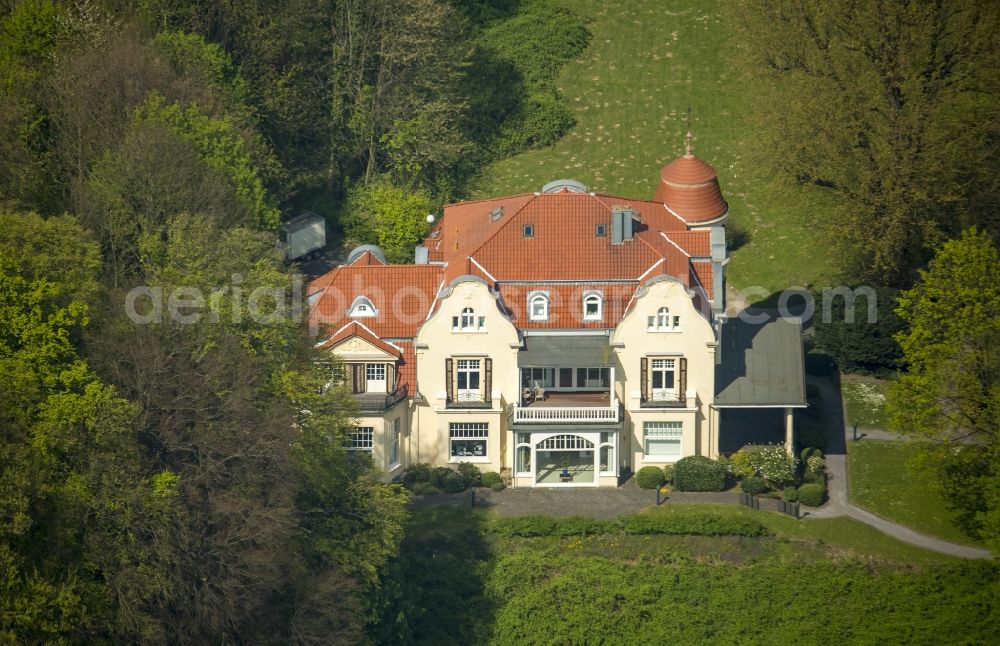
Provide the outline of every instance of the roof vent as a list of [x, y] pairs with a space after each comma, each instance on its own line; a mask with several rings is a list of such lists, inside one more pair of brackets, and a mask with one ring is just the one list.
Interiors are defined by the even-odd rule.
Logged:
[[498, 220], [503, 217], [504, 210], [503, 205], [492, 210], [489, 215], [490, 221], [494, 222]]
[[588, 189], [585, 185], [578, 181], [570, 179], [558, 179], [545, 184], [542, 188], [542, 193], [553, 193], [565, 190], [574, 193], [587, 193]]

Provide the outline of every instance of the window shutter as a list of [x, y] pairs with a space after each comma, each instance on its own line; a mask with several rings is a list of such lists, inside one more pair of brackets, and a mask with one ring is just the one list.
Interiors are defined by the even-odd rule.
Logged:
[[453, 360], [452, 358], [446, 358], [446, 373], [447, 395], [447, 401], [449, 402], [454, 401], [454, 383]]
[[648, 358], [644, 357], [641, 360], [640, 382], [641, 394], [641, 399], [643, 400], [647, 399], [648, 385]]
[[363, 393], [365, 389], [365, 382], [363, 376], [364, 364], [351, 364], [352, 393]]
[[686, 402], [687, 378], [687, 362], [686, 358], [680, 358], [679, 398], [681, 402]]
[[390, 393], [395, 392], [396, 372], [394, 364], [391, 363], [386, 365], [386, 380], [387, 392]]
[[484, 379], [484, 401], [488, 404], [492, 403], [492, 358], [486, 358], [484, 362], [485, 366], [484, 367], [485, 374]]

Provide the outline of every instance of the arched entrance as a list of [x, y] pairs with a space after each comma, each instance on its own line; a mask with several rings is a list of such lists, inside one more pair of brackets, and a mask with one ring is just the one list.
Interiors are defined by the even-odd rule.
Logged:
[[536, 486], [595, 486], [597, 482], [597, 462], [594, 442], [582, 436], [573, 434], [559, 434], [546, 437], [537, 442], [534, 447], [535, 481]]

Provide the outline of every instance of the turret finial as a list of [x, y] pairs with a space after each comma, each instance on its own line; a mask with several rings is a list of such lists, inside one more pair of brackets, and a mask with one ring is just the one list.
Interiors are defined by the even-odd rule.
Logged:
[[689, 129], [687, 133], [685, 140], [685, 157], [693, 157], [693, 148], [692, 144], [693, 136]]

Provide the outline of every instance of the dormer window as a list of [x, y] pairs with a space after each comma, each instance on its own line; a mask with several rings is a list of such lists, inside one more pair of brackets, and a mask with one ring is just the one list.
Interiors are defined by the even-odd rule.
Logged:
[[532, 292], [529, 296], [528, 301], [529, 319], [533, 321], [543, 321], [548, 320], [549, 314], [549, 298], [547, 293], [543, 292]]
[[462, 311], [460, 316], [452, 316], [452, 323], [453, 331], [460, 332], [471, 332], [480, 331], [485, 328], [485, 316], [476, 316], [473, 308], [469, 307], [465, 307]]
[[372, 317], [377, 316], [377, 311], [369, 299], [362, 296], [357, 297], [349, 310], [349, 316], [353, 318], [364, 317]]
[[602, 320], [602, 312], [603, 298], [601, 293], [592, 291], [584, 293], [583, 304], [583, 317], [585, 321]]
[[658, 308], [657, 315], [648, 317], [648, 329], [652, 331], [675, 331], [679, 329], [680, 316], [671, 316], [669, 308], [665, 307]]

